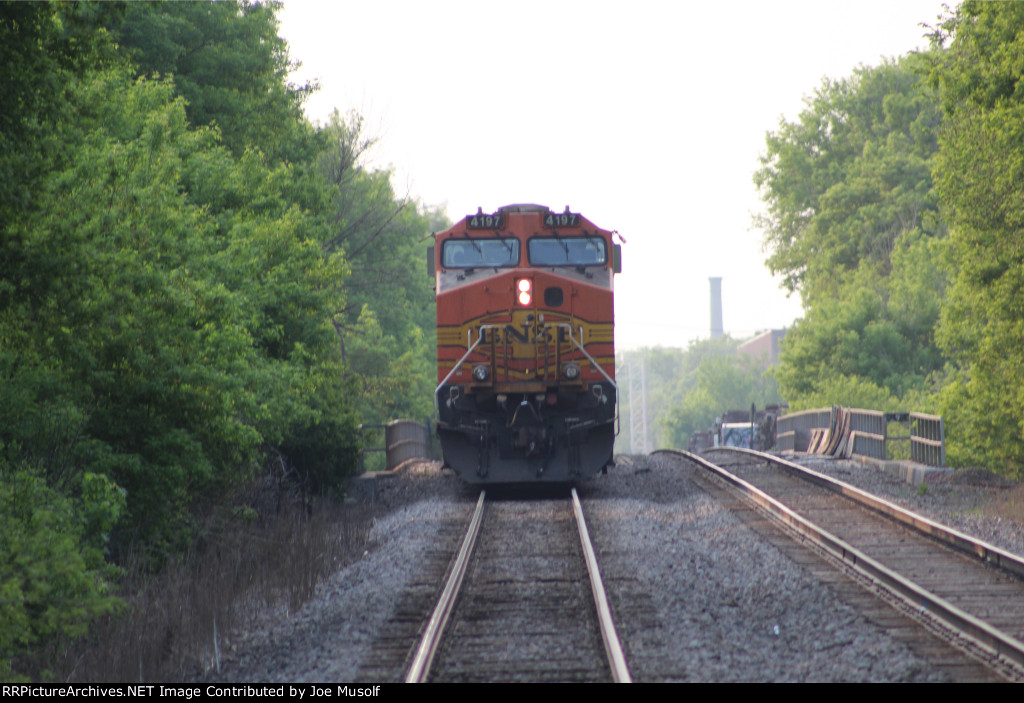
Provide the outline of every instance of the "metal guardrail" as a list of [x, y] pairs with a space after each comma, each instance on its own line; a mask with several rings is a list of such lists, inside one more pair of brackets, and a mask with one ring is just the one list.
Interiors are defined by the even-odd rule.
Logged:
[[880, 436], [867, 433], [851, 432], [851, 442], [849, 450], [849, 455], [854, 455], [865, 456], [878, 459], [887, 459], [887, 454], [886, 443], [887, 439], [884, 433]]
[[827, 428], [831, 421], [831, 409], [826, 408], [798, 412], [779, 417], [777, 424], [777, 439], [776, 446], [782, 451], [806, 452], [810, 442], [812, 430], [819, 428]]
[[944, 435], [943, 417], [913, 412], [910, 415], [911, 433], [910, 437], [911, 447], [911, 460], [923, 464], [933, 466], [945, 466]]
[[[781, 452], [803, 452], [834, 456], [864, 456], [883, 460], [887, 459], [887, 414], [879, 411], [835, 406], [804, 411], [779, 417], [776, 447]], [[940, 467], [945, 466], [943, 421], [941, 417], [919, 413], [909, 413], [911, 428], [911, 460], [921, 464]]]
[[886, 442], [887, 436], [885, 414], [879, 411], [860, 409], [849, 409], [850, 421], [850, 442], [846, 456], [859, 455], [883, 460], [887, 458]]

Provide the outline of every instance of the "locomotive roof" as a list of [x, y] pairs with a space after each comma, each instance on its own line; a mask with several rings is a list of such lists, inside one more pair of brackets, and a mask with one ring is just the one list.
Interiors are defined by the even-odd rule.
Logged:
[[[434, 233], [434, 237], [466, 236], [466, 231], [494, 232], [505, 231], [510, 219], [525, 216], [532, 216], [546, 220], [554, 218], [552, 222], [543, 222], [542, 227], [550, 228], [554, 231], [584, 229], [584, 234], [609, 236], [613, 233], [600, 227], [581, 214], [571, 212], [569, 206], [565, 208], [564, 213], [557, 212], [546, 206], [533, 203], [514, 203], [499, 207], [490, 213], [485, 213], [480, 206], [477, 213], [465, 215], [446, 230]], [[568, 221], [560, 221], [568, 217]]]
[[497, 208], [500, 213], [510, 213], [514, 212], [518, 213], [537, 212], [551, 212], [549, 207], [537, 204], [511, 204]]

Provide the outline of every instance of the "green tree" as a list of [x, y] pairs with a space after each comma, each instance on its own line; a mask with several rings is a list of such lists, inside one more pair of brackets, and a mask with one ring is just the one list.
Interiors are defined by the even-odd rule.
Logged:
[[[38, 77], [40, 85], [55, 84], [59, 108], [39, 115], [41, 139], [25, 151], [39, 177], [29, 183], [32, 207], [14, 211], [4, 223], [4, 242], [11, 256], [3, 262], [0, 367], [6, 378], [0, 435], [11, 461], [41, 462], [54, 482], [87, 469], [107, 475], [128, 491], [128, 504], [114, 542], [123, 549], [136, 542], [162, 551], [185, 544], [193, 505], [253, 475], [267, 447], [287, 451], [299, 470], [319, 485], [335, 485], [355, 464], [354, 404], [331, 319], [344, 308], [342, 286], [347, 271], [341, 255], [325, 252], [330, 194], [315, 162], [300, 165], [270, 160], [254, 144], [237, 156], [223, 145], [217, 128], [193, 127], [170, 79], [133, 79], [129, 64], [97, 49], [95, 63], [59, 61], [64, 32], [92, 27], [92, 44], [109, 47], [112, 35], [94, 22], [67, 22], [61, 12], [87, 15], [88, 5], [50, 8], [52, 28], [40, 19], [37, 41], [22, 44], [47, 47], [51, 75]], [[277, 133], [303, 133], [300, 116], [288, 112]], [[303, 461], [334, 453], [333, 467], [303, 465]]]
[[[629, 450], [628, 439], [633, 404], [631, 393], [640, 387], [639, 378], [642, 358], [647, 381], [647, 415], [648, 439], [653, 447], [685, 447], [692, 432], [706, 430], [724, 410], [749, 408], [751, 402], [762, 408], [768, 403], [779, 402], [774, 380], [765, 374], [763, 360], [737, 353], [738, 341], [727, 336], [716, 339], [693, 340], [686, 349], [655, 347], [620, 353], [617, 365], [617, 379], [619, 386], [619, 409], [623, 430], [615, 450], [622, 453]], [[630, 374], [636, 376], [631, 383]]]
[[[882, 276], [873, 265], [865, 263], [856, 271], [841, 277], [837, 287], [840, 293], [834, 298], [822, 296], [787, 333], [776, 375], [782, 392], [794, 407], [808, 407], [808, 396], [819, 397], [841, 377], [860, 379], [863, 385], [879, 388], [897, 398], [925, 387], [929, 375], [942, 368], [943, 359], [934, 342], [933, 326], [938, 316], [938, 304], [944, 285], [944, 271], [941, 266], [940, 241], [912, 232], [900, 235], [893, 252], [890, 276]], [[849, 403], [836, 398], [824, 405]]]
[[693, 354], [688, 352], [703, 343], [696, 341], [687, 349], [657, 347], [623, 351], [617, 354], [616, 375], [619, 394], [618, 401], [621, 429], [616, 441], [616, 452], [623, 453], [642, 450], [642, 437], [630, 437], [633, 424], [633, 412], [642, 413], [641, 398], [633, 396], [634, 391], [641, 396], [643, 374], [647, 378], [646, 393], [647, 438], [651, 447], [667, 447], [663, 421], [668, 409], [679, 402], [680, 395], [686, 387], [684, 379], [689, 380], [696, 365]]
[[0, 677], [5, 681], [24, 677], [25, 672], [42, 670], [47, 662], [38, 653], [58, 638], [84, 635], [91, 620], [97, 616], [113, 612], [120, 603], [111, 593], [110, 580], [117, 575], [104, 561], [105, 541], [124, 504], [124, 493], [104, 477], [89, 473], [82, 475], [77, 490], [80, 498], [72, 498], [47, 486], [45, 479], [28, 465], [5, 466], [0, 475], [0, 595], [4, 605], [0, 610]]
[[769, 268], [785, 277], [785, 286], [801, 295], [806, 315], [787, 333], [776, 375], [782, 395], [796, 408], [821, 402], [828, 390], [843, 395], [823, 404], [896, 398], [922, 393], [930, 377], [942, 370], [945, 359], [935, 343], [934, 331], [948, 274], [945, 262], [946, 232], [931, 174], [937, 151], [937, 128], [941, 115], [937, 95], [921, 77], [931, 56], [912, 55], [871, 68], [860, 67], [850, 79], [825, 80], [794, 124], [783, 122], [777, 132], [768, 134], [766, 154], [755, 177], [768, 211], [756, 221], [765, 230]]
[[936, 97], [920, 76], [925, 58], [912, 55], [871, 68], [859, 67], [851, 78], [836, 80], [825, 79], [794, 123], [781, 122], [778, 131], [767, 134], [767, 149], [754, 178], [768, 211], [755, 222], [764, 230], [769, 269], [783, 276], [789, 291], [801, 291], [805, 301], [813, 304], [815, 294], [832, 292], [836, 274], [857, 269], [865, 261], [873, 262], [887, 276], [894, 244], [901, 233], [918, 230], [930, 236], [944, 237], [944, 228], [937, 216], [937, 198], [931, 180], [931, 165], [937, 148], [936, 129], [941, 116]]
[[679, 402], [670, 409], [664, 421], [668, 444], [675, 447], [685, 447], [694, 432], [707, 430], [724, 411], [748, 409], [752, 403], [762, 409], [768, 404], [781, 401], [772, 378], [766, 374], [761, 360], [735, 351], [736, 342], [732, 341], [734, 352], [728, 355], [708, 355], [700, 359], [691, 378], [692, 384], [679, 398]]
[[[356, 387], [347, 375], [334, 322], [345, 310], [345, 256], [329, 246], [334, 195], [315, 157], [328, 142], [302, 118], [297, 101], [303, 93], [283, 84], [280, 62], [272, 5], [130, 6], [101, 3], [24, 4], [0, 3], [5, 109], [0, 117], [0, 485], [0, 586], [5, 604], [0, 631], [0, 675], [45, 677], [42, 648], [82, 633], [89, 620], [116, 607], [106, 584], [113, 574], [103, 559], [131, 552], [152, 556], [153, 562], [188, 543], [195, 508], [218, 500], [274, 461], [315, 489], [336, 488], [356, 464]], [[230, 96], [221, 119], [206, 98], [204, 124], [191, 123], [185, 97], [158, 61], [140, 73], [131, 62], [154, 58], [137, 47], [129, 57], [115, 41], [128, 19], [138, 28], [148, 18], [184, 16], [202, 26], [205, 79], [193, 81], [202, 95]], [[237, 67], [248, 65], [263, 83], [253, 93]], [[263, 115], [257, 127], [240, 117], [241, 104]], [[149, 22], [150, 39], [158, 40], [163, 25]], [[221, 77], [210, 66], [233, 63]], [[225, 142], [220, 124], [234, 124]]]
[[64, 251], [39, 251], [37, 230], [30, 223], [45, 213], [50, 203], [39, 194], [54, 165], [67, 157], [69, 151], [61, 135], [54, 134], [53, 117], [68, 110], [68, 88], [91, 72], [116, 64], [116, 49], [102, 30], [103, 22], [121, 12], [117, 6], [85, 3], [60, 6], [38, 3], [3, 3], [0, 7], [0, 61], [5, 67], [0, 79], [0, 149], [0, 600], [0, 678], [6, 681], [46, 675], [46, 653], [62, 638], [82, 635], [92, 619], [118, 608], [109, 582], [118, 575], [106, 562], [107, 541], [125, 506], [125, 493], [104, 475], [79, 469], [75, 455], [92, 407], [75, 390], [73, 366], [53, 351], [68, 330], [67, 323], [47, 310], [47, 298], [62, 285], [54, 276]]
[[425, 259], [426, 239], [430, 232], [447, 227], [447, 221], [436, 211], [420, 207], [407, 197], [397, 197], [391, 185], [391, 171], [373, 169], [365, 162], [375, 141], [366, 135], [361, 117], [354, 113], [343, 116], [335, 112], [324, 129], [328, 145], [318, 159], [331, 190], [329, 234], [325, 244], [327, 251], [343, 253], [352, 270], [345, 284], [345, 306], [335, 320], [349, 374], [362, 390], [360, 412], [363, 422], [377, 424], [401, 417], [424, 419], [432, 415], [432, 396], [436, 381], [436, 316], [433, 299], [433, 281], [427, 276]]
[[273, 161], [284, 159], [297, 162], [313, 158], [316, 149], [311, 130], [302, 117], [301, 106], [307, 96], [317, 87], [313, 84], [298, 86], [287, 83], [288, 73], [298, 65], [290, 58], [287, 44], [277, 33], [280, 2], [251, 2], [244, 0], [217, 2], [175, 2], [129, 3], [124, 20], [116, 29], [119, 42], [130, 51], [140, 75], [172, 76], [176, 94], [185, 98], [188, 121], [197, 126], [217, 126], [224, 143], [236, 157], [255, 147]]
[[935, 41], [949, 46], [934, 62], [931, 78], [940, 91], [946, 118], [934, 175], [949, 218], [955, 277], [943, 309], [938, 334], [939, 343], [956, 364], [949, 387], [943, 389], [942, 402], [951, 437], [949, 452], [952, 461], [978, 463], [1007, 474], [1021, 476], [1024, 463], [1024, 391], [1019, 380], [1024, 376], [1024, 251], [1020, 232], [1024, 221], [1024, 121], [1024, 6], [1016, 3], [983, 3], [963, 2], [936, 30]]

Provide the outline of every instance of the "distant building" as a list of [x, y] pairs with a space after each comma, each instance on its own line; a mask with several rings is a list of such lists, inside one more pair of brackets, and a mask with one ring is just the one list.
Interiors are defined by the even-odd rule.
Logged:
[[765, 359], [765, 368], [775, 365], [779, 358], [779, 346], [786, 333], [786, 329], [773, 329], [760, 334], [738, 346], [738, 352]]

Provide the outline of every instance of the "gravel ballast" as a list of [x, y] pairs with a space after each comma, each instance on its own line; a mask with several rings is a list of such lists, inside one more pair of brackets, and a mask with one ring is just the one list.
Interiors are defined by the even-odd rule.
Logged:
[[[617, 624], [637, 681], [943, 681], [947, 675], [934, 671], [898, 641], [860, 615], [804, 569], [744, 525], [728, 507], [689, 481], [690, 469], [668, 455], [622, 461], [616, 470], [586, 486], [585, 508], [606, 581], [616, 609], [625, 614]], [[644, 611], [644, 617], [633, 617], [633, 611]]]
[[[834, 590], [752, 530], [726, 506], [694, 484], [680, 461], [664, 455], [625, 458], [611, 471], [581, 486], [580, 494], [635, 681], [943, 681], [949, 678], [846, 602]], [[239, 640], [212, 678], [227, 681], [351, 682], [367, 673], [366, 662], [385, 624], [410, 588], [441, 588], [441, 582], [423, 584], [419, 570], [431, 552], [448, 548], [472, 509], [472, 493], [435, 464], [419, 464], [382, 483], [367, 553], [323, 583], [316, 598], [298, 613], [282, 617]], [[812, 468], [862, 487], [1011, 551], [1024, 552], [1024, 531], [1019, 523], [986, 514], [984, 506], [1009, 489], [981, 481], [979, 486], [952, 479], [931, 482], [925, 491], [908, 486], [868, 465], [811, 459]], [[396, 680], [390, 670], [380, 680]]]
[[408, 587], [417, 581], [428, 554], [438, 546], [438, 536], [454, 523], [460, 531], [473, 507], [453, 474], [438, 472], [436, 464], [413, 466], [400, 477], [379, 482], [376, 506], [379, 512], [371, 528], [368, 547], [362, 558], [344, 568], [318, 587], [316, 597], [298, 612], [275, 619], [240, 638], [218, 672], [208, 672], [207, 677], [212, 681], [259, 682], [354, 682], [358, 670], [366, 665], [375, 639]]

